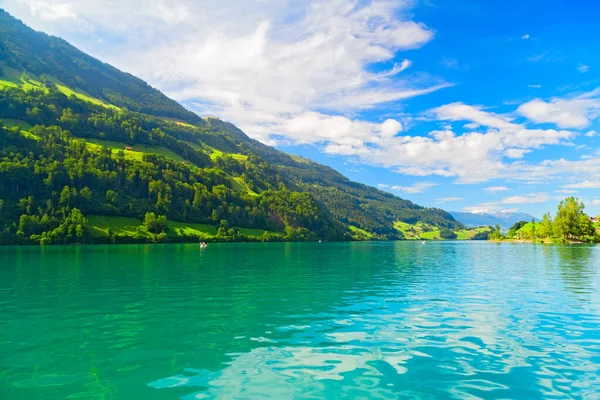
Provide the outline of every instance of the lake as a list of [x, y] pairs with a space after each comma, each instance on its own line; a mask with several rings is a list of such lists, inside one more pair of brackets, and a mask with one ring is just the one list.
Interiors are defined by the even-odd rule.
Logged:
[[366, 242], [352, 243], [211, 244], [202, 252], [197, 245], [28, 247], [0, 247], [0, 399], [275, 399], [310, 398], [347, 399], [582, 398], [598, 398], [600, 387], [600, 247], [468, 242]]

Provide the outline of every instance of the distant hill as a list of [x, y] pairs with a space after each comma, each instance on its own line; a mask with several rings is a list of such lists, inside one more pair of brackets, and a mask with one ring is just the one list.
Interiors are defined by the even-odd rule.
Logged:
[[[334, 240], [403, 239], [405, 231], [397, 223], [427, 226], [427, 230], [443, 232], [464, 230], [464, 226], [444, 210], [423, 207], [372, 187], [352, 181], [333, 169], [304, 158], [287, 154], [250, 138], [234, 125], [216, 118], [201, 119], [141, 80], [86, 55], [62, 40], [32, 30], [5, 12], [0, 11], [0, 228], [0, 243], [138, 242], [196, 240], [199, 236], [211, 240]], [[148, 212], [156, 215], [145, 222]]]
[[499, 225], [502, 229], [508, 229], [517, 222], [522, 221], [532, 222], [532, 220], [539, 221], [540, 220], [527, 213], [515, 212], [500, 212], [492, 214], [480, 213], [471, 213], [450, 211], [449, 213], [458, 221], [468, 227], [491, 226]]

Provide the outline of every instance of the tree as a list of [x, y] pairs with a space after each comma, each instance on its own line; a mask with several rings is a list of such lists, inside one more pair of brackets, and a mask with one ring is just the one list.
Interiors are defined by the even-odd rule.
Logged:
[[554, 232], [559, 236], [566, 239], [575, 239], [584, 237], [593, 233], [593, 226], [589, 218], [584, 212], [584, 205], [580, 200], [573, 197], [569, 197], [560, 202], [554, 222]]
[[168, 226], [168, 222], [166, 216], [162, 215], [163, 216], [156, 216], [156, 214], [152, 212], [146, 212], [144, 220], [144, 225], [148, 231], [155, 234], [159, 234], [165, 232]]
[[92, 198], [92, 191], [86, 186], [79, 192], [79, 196], [83, 199], [90, 201]]
[[480, 231], [478, 232], [472, 236], [471, 240], [488, 240], [489, 238], [490, 232], [488, 231]]
[[226, 237], [228, 234], [229, 226], [229, 222], [226, 220], [221, 220], [220, 225], [217, 231], [217, 236], [220, 237]]
[[489, 240], [500, 240], [504, 239], [504, 237], [501, 232], [499, 225], [496, 225], [494, 229], [490, 233], [488, 237]]
[[453, 231], [449, 229], [444, 228], [440, 230], [440, 238], [450, 240], [456, 239], [457, 238], [457, 234], [453, 232]]
[[72, 194], [73, 194], [69, 186], [65, 186], [62, 191], [61, 191], [59, 200], [59, 204], [63, 207], [69, 208], [71, 203], [72, 198]]
[[108, 204], [114, 207], [116, 207], [118, 198], [118, 193], [110, 189], [108, 190], [107, 190], [105, 195], [107, 203]]
[[579, 223], [578, 225], [579, 237], [584, 238], [588, 237], [589, 236], [596, 236], [596, 230], [588, 215], [584, 214], [583, 214], [579, 216]]
[[541, 223], [539, 225], [539, 230], [538, 232], [540, 237], [547, 238], [554, 236], [554, 231], [552, 217], [551, 219], [550, 213], [547, 213], [543, 215]]
[[35, 124], [39, 124], [43, 123], [44, 116], [42, 111], [41, 109], [37, 107], [33, 107], [33, 108], [27, 110], [26, 115], [29, 120]]
[[[509, 230], [507, 236], [510, 238], [514, 238], [517, 234], [517, 233], [523, 226], [527, 224], [527, 222], [525, 221], [519, 221], [513, 225]], [[495, 226], [498, 227], [498, 225]]]

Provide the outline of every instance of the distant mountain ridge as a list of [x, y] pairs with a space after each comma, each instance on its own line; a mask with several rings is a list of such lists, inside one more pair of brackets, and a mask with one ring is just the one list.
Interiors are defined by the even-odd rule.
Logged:
[[540, 221], [539, 219], [529, 214], [520, 212], [509, 212], [503, 211], [492, 214], [484, 213], [473, 213], [450, 211], [448, 212], [458, 221], [468, 227], [487, 226], [492, 226], [499, 225], [501, 228], [508, 229], [517, 222], [521, 221], [525, 221], [529, 222], [533, 220]]

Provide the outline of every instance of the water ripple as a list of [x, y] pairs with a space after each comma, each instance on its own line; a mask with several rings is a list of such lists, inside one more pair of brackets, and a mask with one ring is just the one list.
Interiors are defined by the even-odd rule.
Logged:
[[213, 399], [371, 398], [375, 399], [556, 398], [589, 399], [600, 393], [600, 252], [598, 247], [505, 245], [485, 243], [429, 243], [427, 247], [412, 243], [274, 244], [215, 245], [202, 254], [193, 246], [143, 246], [60, 248], [37, 250], [0, 250], [0, 262], [11, 267], [0, 271], [0, 392], [8, 398], [78, 398]]

